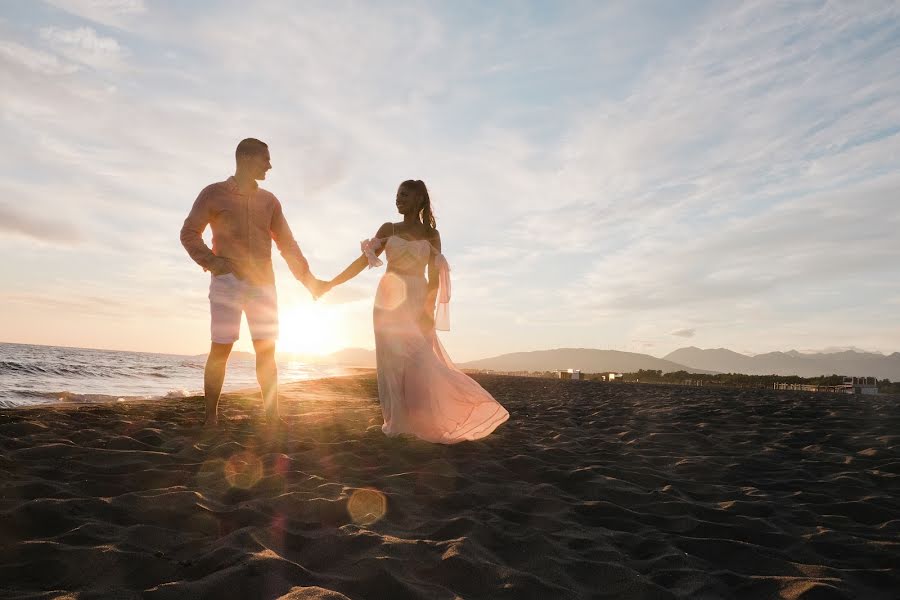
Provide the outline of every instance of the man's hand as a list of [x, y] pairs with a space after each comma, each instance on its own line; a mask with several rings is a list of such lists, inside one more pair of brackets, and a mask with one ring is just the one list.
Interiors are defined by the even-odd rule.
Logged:
[[214, 276], [218, 276], [233, 272], [233, 270], [229, 262], [225, 258], [221, 257], [217, 257], [213, 264], [210, 265], [209, 270]]
[[307, 286], [314, 299], [316, 300], [329, 291], [333, 287], [331, 283], [321, 280], [317, 278], [313, 278]]

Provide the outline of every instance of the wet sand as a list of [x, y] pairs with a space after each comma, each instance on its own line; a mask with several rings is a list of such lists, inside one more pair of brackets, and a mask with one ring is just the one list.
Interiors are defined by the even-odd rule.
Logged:
[[487, 439], [448, 447], [383, 436], [373, 373], [282, 386], [286, 428], [263, 430], [258, 393], [230, 394], [223, 399], [224, 426], [216, 432], [200, 429], [202, 398], [0, 410], [0, 598], [283, 598], [301, 599], [510, 598], [896, 598], [900, 587], [900, 414], [898, 398], [561, 381], [484, 375], [475, 377], [510, 410], [511, 419]]

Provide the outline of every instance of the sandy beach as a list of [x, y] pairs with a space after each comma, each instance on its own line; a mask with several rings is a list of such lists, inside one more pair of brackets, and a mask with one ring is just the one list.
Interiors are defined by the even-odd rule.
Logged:
[[281, 598], [301, 599], [510, 598], [896, 598], [900, 585], [900, 414], [898, 398], [594, 383], [478, 375], [479, 382], [510, 410], [511, 419], [486, 440], [447, 447], [383, 436], [373, 373], [282, 386], [283, 410], [289, 425], [278, 430], [260, 430], [261, 407], [256, 393], [228, 394], [223, 400], [224, 427], [215, 432], [201, 430], [202, 398], [0, 410], [0, 598]]

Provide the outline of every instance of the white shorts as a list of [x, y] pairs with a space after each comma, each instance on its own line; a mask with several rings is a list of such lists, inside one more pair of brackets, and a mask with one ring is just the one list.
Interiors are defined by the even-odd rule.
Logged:
[[212, 343], [231, 344], [238, 340], [242, 313], [246, 313], [247, 321], [253, 341], [276, 340], [278, 336], [278, 319], [277, 296], [274, 284], [268, 285], [255, 285], [239, 279], [232, 272], [217, 276], [212, 276], [209, 294], [211, 318], [211, 339]]

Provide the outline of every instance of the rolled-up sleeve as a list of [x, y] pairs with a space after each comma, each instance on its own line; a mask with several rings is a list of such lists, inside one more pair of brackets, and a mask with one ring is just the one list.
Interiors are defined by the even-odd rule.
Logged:
[[302, 279], [309, 271], [309, 265], [302, 253], [283, 214], [280, 202], [276, 198], [270, 228], [272, 238], [296, 279]]
[[218, 258], [203, 240], [202, 235], [205, 228], [210, 222], [208, 197], [210, 196], [206, 187], [197, 197], [188, 216], [185, 220], [180, 233], [180, 241], [192, 259], [205, 270], [210, 270]]

